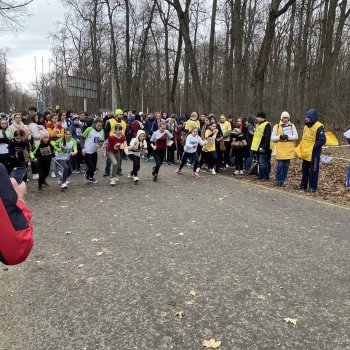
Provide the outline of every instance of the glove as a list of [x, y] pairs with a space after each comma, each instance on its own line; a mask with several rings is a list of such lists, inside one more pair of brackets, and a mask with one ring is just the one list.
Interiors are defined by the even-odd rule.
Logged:
[[288, 141], [288, 135], [280, 135], [280, 140], [284, 141]]
[[265, 149], [261, 148], [259, 148], [259, 153], [265, 153]]

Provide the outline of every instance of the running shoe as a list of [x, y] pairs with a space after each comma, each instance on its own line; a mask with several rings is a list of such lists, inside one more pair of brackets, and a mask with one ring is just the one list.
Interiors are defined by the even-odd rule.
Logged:
[[210, 170], [211, 174], [215, 175], [216, 173], [215, 169], [214, 168]]
[[63, 190], [67, 188], [68, 186], [67, 182], [65, 182], [61, 184], [61, 189]]
[[133, 180], [134, 180], [135, 184], [136, 183], [140, 180], [139, 179], [136, 175]]
[[56, 178], [56, 176], [55, 172], [51, 172], [51, 176], [52, 178]]
[[50, 187], [48, 183], [45, 181], [43, 183], [44, 188], [45, 187]]
[[175, 170], [175, 174], [181, 174], [181, 170], [179, 168]]
[[195, 178], [199, 178], [201, 176], [196, 172], [192, 172], [192, 176]]

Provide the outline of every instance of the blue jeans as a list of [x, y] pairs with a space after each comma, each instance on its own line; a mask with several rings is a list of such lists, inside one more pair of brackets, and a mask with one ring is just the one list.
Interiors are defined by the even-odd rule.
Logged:
[[287, 160], [277, 160], [276, 177], [276, 182], [285, 182], [288, 175], [289, 168], [290, 164], [290, 160], [289, 159]]
[[271, 171], [271, 150], [269, 153], [269, 151], [266, 153], [258, 153], [259, 173], [259, 177], [260, 179], [269, 180], [269, 175]]
[[245, 158], [244, 167], [245, 170], [248, 171], [250, 170], [254, 157], [254, 151], [250, 150], [249, 157]]

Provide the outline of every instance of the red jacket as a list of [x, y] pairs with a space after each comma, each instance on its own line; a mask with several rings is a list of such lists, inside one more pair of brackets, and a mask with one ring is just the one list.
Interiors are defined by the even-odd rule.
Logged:
[[22, 200], [18, 198], [17, 194], [13, 188], [6, 170], [4, 166], [0, 164], [0, 238], [0, 261], [8, 265], [15, 265], [25, 261], [33, 246], [33, 230], [31, 222], [32, 213], [26, 206]]

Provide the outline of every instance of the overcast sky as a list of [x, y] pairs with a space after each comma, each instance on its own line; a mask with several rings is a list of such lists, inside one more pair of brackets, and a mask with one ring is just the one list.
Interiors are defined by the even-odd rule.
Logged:
[[38, 75], [42, 70], [42, 56], [44, 59], [44, 71], [48, 72], [49, 58], [51, 57], [50, 50], [51, 44], [49, 38], [49, 32], [54, 32], [57, 25], [57, 21], [63, 19], [64, 13], [64, 8], [60, 0], [34, 0], [28, 7], [28, 12], [23, 19], [21, 28], [16, 32], [5, 32], [0, 33], [0, 42], [1, 48], [9, 48], [8, 59], [8, 65], [11, 72], [12, 82], [19, 82], [25, 88], [30, 88], [30, 82], [35, 81], [34, 56], [37, 58], [37, 65]]

